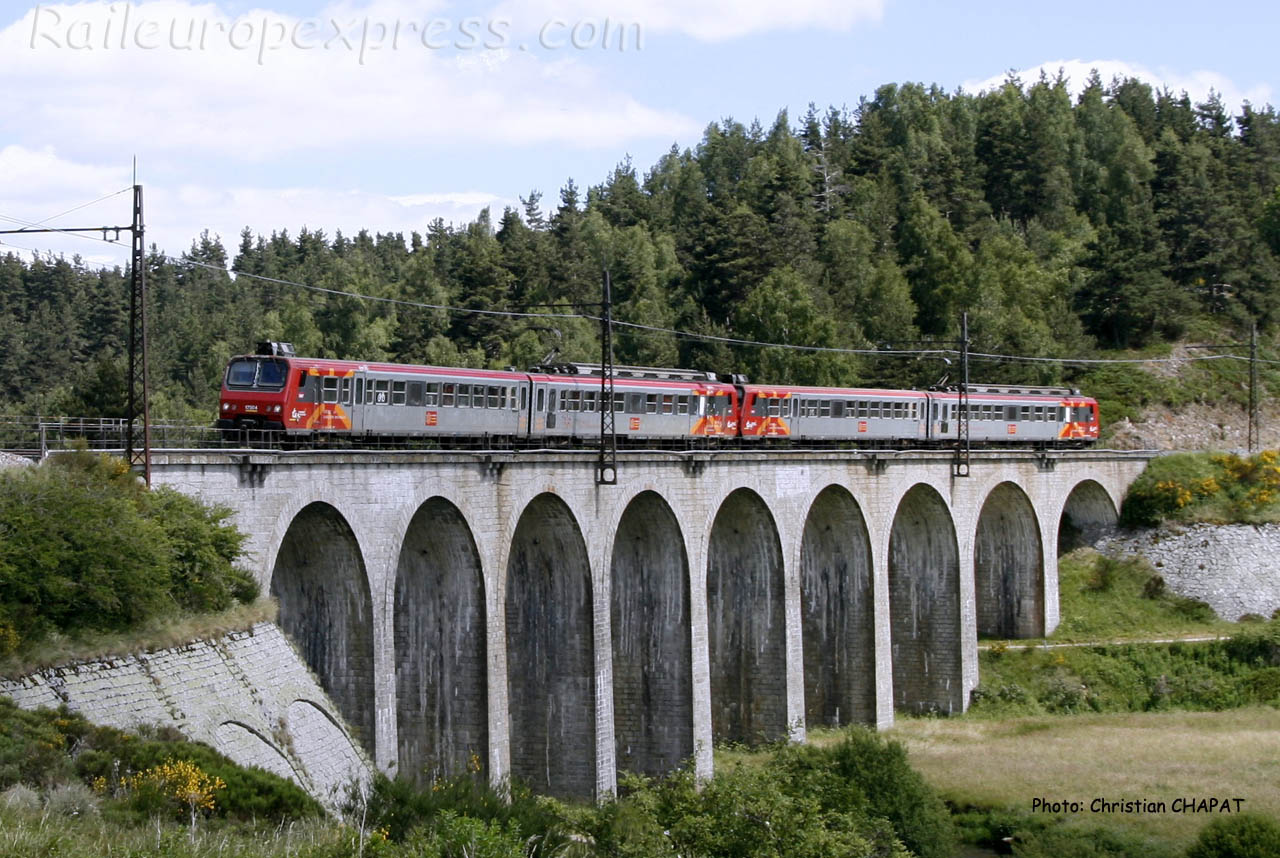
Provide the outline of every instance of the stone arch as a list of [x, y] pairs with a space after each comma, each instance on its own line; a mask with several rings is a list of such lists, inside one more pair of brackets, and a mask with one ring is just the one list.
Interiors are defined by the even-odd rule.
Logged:
[[395, 667], [399, 775], [421, 784], [443, 776], [486, 767], [488, 754], [487, 633], [483, 578], [479, 556], [471, 530], [459, 510], [447, 500], [435, 496], [421, 505], [409, 524], [399, 558], [395, 582], [394, 615]]
[[996, 486], [987, 497], [978, 517], [974, 545], [975, 592], [978, 636], [1004, 639], [1041, 637], [1045, 634], [1044, 611], [1044, 558], [1039, 526], [1033, 505], [1024, 491], [1011, 481]]
[[916, 484], [903, 497], [895, 514], [890, 536], [888, 574], [894, 708], [910, 712], [959, 712], [963, 710], [959, 584], [959, 556], [954, 524], [946, 503], [934, 488], [925, 484]]
[[1119, 514], [1111, 496], [1101, 484], [1091, 479], [1085, 479], [1076, 485], [1067, 497], [1059, 523], [1057, 548], [1060, 555], [1076, 548], [1091, 544], [1117, 526]]
[[512, 774], [538, 791], [560, 796], [588, 797], [594, 795], [596, 785], [594, 625], [590, 567], [584, 539], [570, 509], [558, 496], [546, 492], [534, 498], [521, 513], [510, 547], [505, 604], [508, 696]]
[[274, 742], [252, 727], [240, 721], [228, 720], [219, 724], [214, 730], [213, 743], [215, 750], [240, 765], [247, 767], [256, 766], [305, 787], [290, 761]]
[[278, 602], [281, 629], [296, 643], [303, 657], [362, 744], [372, 754], [375, 731], [373, 630], [370, 589], [361, 550], [351, 528], [341, 513], [327, 503], [315, 502], [298, 511], [284, 536], [272, 572], [270, 592]]
[[673, 770], [694, 753], [692, 713], [692, 674], [688, 563], [682, 532], [670, 506], [654, 491], [643, 491], [628, 503], [617, 528], [611, 558], [611, 611], [614, 718], [617, 769], [658, 776]]
[[719, 508], [712, 527], [708, 551], [707, 598], [713, 741], [736, 741], [750, 744], [782, 738], [787, 730], [783, 559], [775, 520], [760, 495], [742, 487], [729, 495]]
[[813, 502], [803, 530], [800, 565], [805, 710], [806, 726], [837, 726], [853, 723], [875, 723], [875, 666], [871, 548], [865, 521], [858, 503], [846, 489], [832, 485], [823, 490]]

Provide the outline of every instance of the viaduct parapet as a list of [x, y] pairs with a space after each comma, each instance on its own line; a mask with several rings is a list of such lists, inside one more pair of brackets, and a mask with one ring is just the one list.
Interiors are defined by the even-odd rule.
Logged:
[[233, 508], [236, 524], [249, 534], [249, 565], [280, 606], [280, 622], [366, 749], [383, 771], [421, 780], [478, 768], [496, 782], [512, 775], [551, 795], [593, 796], [613, 790], [619, 769], [657, 775], [691, 759], [701, 775], [710, 774], [714, 743], [803, 738], [807, 727], [857, 722], [888, 727], [896, 712], [962, 712], [977, 681], [977, 638], [1044, 636], [1058, 623], [1057, 555], [1060, 534], [1114, 525], [1120, 499], [1149, 456], [1105, 451], [974, 453], [970, 477], [953, 477], [949, 454], [923, 452], [629, 452], [620, 454], [618, 485], [597, 486], [592, 453], [160, 451], [153, 459], [154, 481]]

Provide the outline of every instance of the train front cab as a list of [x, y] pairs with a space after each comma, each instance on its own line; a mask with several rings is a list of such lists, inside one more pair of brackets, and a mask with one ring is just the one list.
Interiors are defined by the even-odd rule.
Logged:
[[214, 427], [224, 430], [260, 429], [271, 430], [284, 430], [284, 410], [292, 398], [291, 394], [294, 389], [292, 368], [289, 358], [264, 355], [244, 355], [231, 360], [224, 375], [220, 398], [219, 415]]

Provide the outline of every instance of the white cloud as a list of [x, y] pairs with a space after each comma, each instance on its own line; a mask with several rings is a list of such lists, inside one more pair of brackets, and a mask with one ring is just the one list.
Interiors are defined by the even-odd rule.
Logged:
[[885, 0], [793, 0], [784, 4], [773, 0], [705, 0], [696, 4], [683, 0], [506, 0], [494, 14], [510, 19], [515, 27], [523, 31], [544, 33], [551, 41], [572, 40], [575, 28], [581, 24], [580, 39], [586, 40], [588, 24], [601, 26], [608, 22], [616, 28], [638, 24], [642, 35], [676, 33], [711, 43], [766, 32], [808, 29], [845, 32], [860, 22], [881, 20]]
[[[245, 226], [260, 235], [287, 228], [293, 236], [302, 228], [323, 229], [331, 239], [338, 229], [350, 237], [363, 228], [375, 233], [422, 232], [435, 217], [456, 224], [472, 221], [485, 206], [492, 208], [495, 222], [505, 206], [519, 203], [484, 191], [413, 193], [391, 196], [356, 190], [333, 190], [316, 187], [249, 187], [214, 188], [190, 183], [167, 184], [162, 181], [145, 184], [146, 241], [175, 256], [187, 250], [203, 229], [218, 236], [233, 257]], [[9, 145], [0, 151], [0, 175], [22, 177], [24, 168], [36, 168], [42, 176], [71, 178], [46, 185], [29, 183], [0, 186], [0, 213], [29, 222], [39, 221], [92, 199], [91, 194], [108, 193], [130, 185], [128, 171], [65, 160], [49, 149], [31, 150]], [[96, 264], [127, 264], [130, 252], [127, 233], [118, 245], [105, 245], [94, 237], [43, 234], [26, 236], [0, 236], [0, 254], [14, 249], [50, 251], [68, 256], [77, 254]], [[131, 195], [125, 194], [49, 222], [48, 226], [125, 225], [131, 221]], [[5, 228], [19, 228], [22, 223], [5, 222]]]
[[[1163, 68], [1153, 70], [1141, 65], [1121, 60], [1100, 60], [1088, 61], [1072, 59], [1047, 62], [1014, 72], [1025, 85], [1035, 82], [1042, 73], [1052, 80], [1062, 71], [1068, 81], [1068, 87], [1074, 96], [1081, 92], [1093, 70], [1097, 70], [1104, 84], [1109, 84], [1113, 78], [1138, 78], [1158, 89], [1165, 87], [1176, 94], [1186, 91], [1194, 104], [1206, 100], [1211, 90], [1218, 93], [1229, 110], [1237, 113], [1245, 100], [1260, 108], [1274, 100], [1271, 88], [1263, 83], [1244, 87], [1221, 74], [1210, 70], [1199, 70], [1188, 72]], [[965, 82], [961, 88], [975, 93], [1000, 87], [1007, 79], [1007, 72], [982, 80]]]
[[110, 4], [100, 2], [36, 7], [0, 32], [0, 79], [6, 80], [6, 96], [0, 108], [0, 131], [29, 144], [83, 139], [97, 148], [219, 154], [238, 159], [262, 160], [304, 151], [335, 151], [353, 145], [558, 144], [580, 148], [621, 146], [635, 139], [673, 139], [697, 133], [698, 124], [676, 112], [649, 107], [603, 83], [598, 74], [571, 49], [551, 54], [508, 49], [493, 32], [397, 2], [332, 8], [309, 20], [271, 11], [251, 11], [232, 17], [212, 4], [197, 5], [179, 0]]

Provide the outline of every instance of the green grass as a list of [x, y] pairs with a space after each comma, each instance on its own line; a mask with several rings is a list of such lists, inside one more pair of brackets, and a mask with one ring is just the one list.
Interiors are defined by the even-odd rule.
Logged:
[[261, 622], [275, 622], [279, 607], [274, 599], [260, 598], [249, 604], [239, 604], [220, 612], [194, 614], [176, 613], [153, 617], [124, 632], [102, 632], [82, 630], [72, 634], [52, 633], [15, 652], [0, 657], [0, 677], [20, 677], [39, 670], [62, 665], [161, 650], [181, 646], [192, 641], [219, 638], [232, 632], [246, 630]]
[[[1168, 806], [1178, 797], [1232, 796], [1246, 799], [1242, 809], [1280, 819], [1280, 710], [1254, 707], [1222, 712], [1165, 712], [1017, 718], [1002, 720], [904, 718], [888, 734], [907, 746], [910, 761], [954, 808], [982, 808], [982, 815], [1003, 815], [1013, 827], [1030, 831], [1043, 824], [1086, 831], [1096, 826], [1150, 843], [1146, 854], [1178, 854], [1213, 817], [1200, 814], [1174, 814]], [[1166, 812], [1138, 813], [1094, 813], [1086, 808], [1094, 798], [1166, 801]], [[1087, 806], [1081, 813], [1031, 813], [1032, 800], [1037, 797], [1081, 801]]]
[[1047, 641], [1056, 643], [1228, 635], [1239, 629], [1238, 624], [1218, 619], [1205, 604], [1171, 593], [1148, 562], [1136, 557], [1113, 558], [1084, 547], [1059, 558], [1060, 624]]

